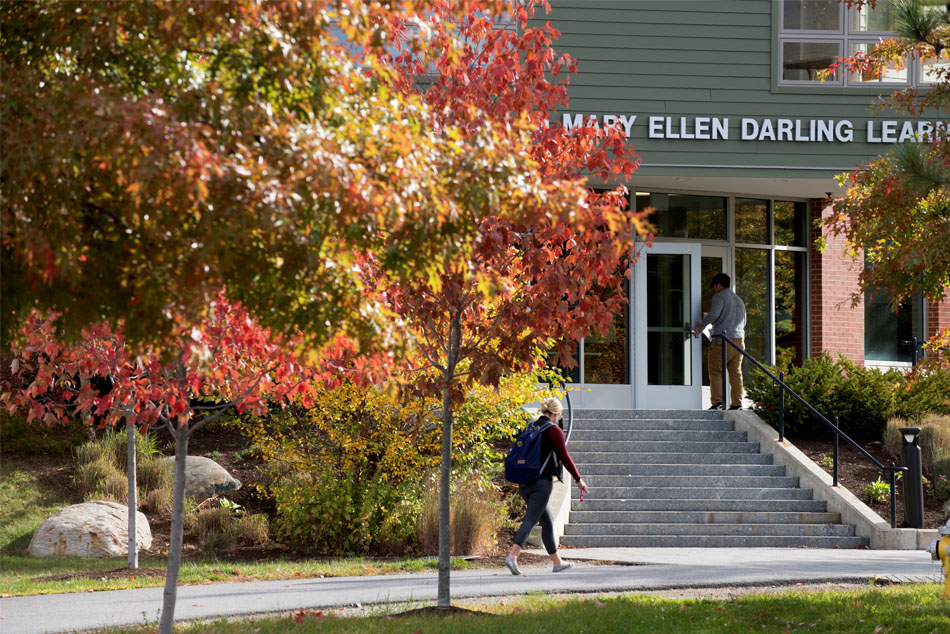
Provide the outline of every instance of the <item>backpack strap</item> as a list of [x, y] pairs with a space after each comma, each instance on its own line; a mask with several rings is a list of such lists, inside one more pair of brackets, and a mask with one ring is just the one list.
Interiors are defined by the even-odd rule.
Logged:
[[[539, 469], [539, 473], [543, 474], [546, 466], [555, 452], [552, 447], [552, 451], [548, 455], [545, 460], [542, 464]], [[545, 424], [540, 427], [540, 434], [551, 427], [555, 426], [555, 424], [549, 420]], [[535, 421], [532, 425], [538, 425]]]

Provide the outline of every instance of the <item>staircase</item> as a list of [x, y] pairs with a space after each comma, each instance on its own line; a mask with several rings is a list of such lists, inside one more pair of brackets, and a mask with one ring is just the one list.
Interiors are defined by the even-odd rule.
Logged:
[[854, 526], [841, 524], [840, 514], [827, 512], [826, 502], [813, 500], [811, 490], [798, 488], [798, 479], [785, 476], [785, 466], [772, 465], [772, 454], [760, 454], [758, 443], [747, 442], [746, 432], [737, 432], [719, 411], [664, 410], [576, 410], [568, 449], [590, 489], [581, 503], [577, 487], [572, 487], [572, 509], [560, 544], [571, 547], [785, 547], [854, 548], [868, 545], [868, 539], [855, 536]]

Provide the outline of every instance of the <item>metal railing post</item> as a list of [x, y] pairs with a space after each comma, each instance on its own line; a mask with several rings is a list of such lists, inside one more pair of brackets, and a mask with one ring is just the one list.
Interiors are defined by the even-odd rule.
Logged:
[[918, 338], [915, 336], [908, 340], [902, 340], [900, 343], [903, 345], [912, 345], [912, 367], [916, 367], [919, 361], [919, 347]]
[[891, 528], [896, 528], [896, 499], [895, 495], [896, 483], [896, 477], [895, 464], [892, 460], [890, 464], [891, 469], [889, 471], [890, 475], [891, 519]]
[[834, 416], [834, 431], [833, 454], [833, 486], [838, 487], [838, 473], [839, 451], [839, 420], [837, 416]]
[[[896, 503], [894, 493], [897, 471], [904, 472], [909, 470], [907, 466], [896, 467], [892, 461], [890, 468], [884, 465], [856, 442], [840, 430], [839, 418], [835, 415], [833, 423], [793, 390], [784, 384], [784, 372], [780, 372], [778, 377], [766, 368], [757, 360], [731, 341], [727, 342], [724, 335], [714, 335], [722, 339], [723, 351], [723, 366], [725, 366], [725, 346], [730, 345], [756, 368], [762, 371], [775, 383], [779, 383], [780, 391], [780, 419], [779, 440], [784, 440], [784, 401], [786, 392], [806, 410], [817, 418], [826, 426], [832, 428], [834, 433], [833, 444], [833, 483], [835, 487], [839, 486], [838, 470], [840, 441], [841, 437], [861, 455], [866, 459], [884, 472], [891, 471], [892, 509], [892, 527], [896, 527]], [[723, 372], [723, 394], [725, 397], [726, 389], [725, 372]], [[950, 346], [943, 348], [950, 350]]]
[[779, 372], [779, 379], [780, 380], [779, 387], [780, 392], [779, 403], [779, 442], [784, 442], [784, 423], [785, 395], [784, 372]]
[[728, 409], [727, 402], [731, 402], [730, 397], [727, 393], [726, 357], [727, 359], [725, 335], [722, 333], [720, 342], [722, 349], [721, 365], [722, 393], [722, 409], [724, 410]]

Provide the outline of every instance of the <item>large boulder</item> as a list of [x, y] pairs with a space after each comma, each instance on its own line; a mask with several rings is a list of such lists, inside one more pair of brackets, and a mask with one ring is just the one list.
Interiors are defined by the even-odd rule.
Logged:
[[[124, 557], [128, 555], [128, 506], [109, 501], [91, 501], [66, 507], [43, 522], [34, 534], [29, 547], [29, 555], [36, 557], [56, 557], [75, 556], [89, 558], [101, 558]], [[140, 512], [136, 512], [136, 525], [137, 545], [140, 551], [151, 546], [152, 537], [147, 517]]]
[[[203, 500], [210, 497], [239, 489], [242, 483], [233, 477], [230, 473], [210, 458], [197, 456], [187, 456], [185, 471], [185, 496], [197, 500]], [[166, 458], [173, 461], [173, 457]]]

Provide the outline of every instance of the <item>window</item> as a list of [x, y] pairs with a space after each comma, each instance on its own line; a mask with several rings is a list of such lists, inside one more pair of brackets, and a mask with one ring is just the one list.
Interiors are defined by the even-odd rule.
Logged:
[[806, 299], [807, 253], [800, 251], [776, 250], [774, 254], [775, 259], [774, 270], [775, 289], [774, 300], [774, 326], [776, 355], [781, 354], [791, 359], [793, 364], [800, 365], [805, 357], [804, 333], [805, 327], [805, 314], [804, 310]]
[[[825, 85], [840, 86], [907, 85], [912, 74], [907, 69], [885, 69], [879, 72], [851, 73], [839, 68], [822, 81], [818, 74], [843, 57], [869, 52], [881, 38], [893, 35], [895, 23], [887, 2], [880, 2], [873, 8], [867, 5], [849, 8], [837, 0], [782, 0], [779, 29], [780, 72], [779, 83], [789, 85]], [[911, 67], [920, 68], [915, 62]]]
[[950, 49], [944, 49], [940, 57], [927, 59], [920, 66], [920, 74], [918, 80], [920, 84], [925, 84], [938, 83], [950, 73]]
[[711, 240], [726, 240], [726, 207], [727, 199], [723, 197], [685, 194], [648, 193], [636, 192], [636, 208], [638, 212], [653, 206], [654, 210], [649, 217], [649, 221], [656, 227], [656, 237], [672, 237]]
[[[627, 338], [629, 318], [629, 304], [625, 304], [624, 309], [614, 314], [610, 325], [605, 333], [595, 333], [584, 339], [583, 351], [584, 359], [584, 382], [596, 384], [629, 384], [629, 347]], [[624, 287], [624, 296], [629, 298], [629, 285], [625, 280]]]
[[770, 243], [769, 210], [769, 204], [767, 200], [761, 200], [737, 198], [735, 204], [735, 224], [736, 242], [765, 245]]
[[[745, 303], [747, 316], [745, 332], [745, 348], [748, 353], [761, 362], [771, 363], [772, 356], [771, 315], [769, 310], [771, 294], [769, 263], [769, 253], [768, 249], [744, 248], [735, 248], [735, 269], [734, 290]], [[743, 364], [743, 372], [754, 371], [750, 363], [744, 359]]]
[[774, 219], [775, 245], [798, 247], [806, 247], [806, 233], [807, 211], [805, 203], [788, 201], [774, 201]]
[[[702, 241], [705, 246], [701, 261], [702, 283], [702, 312], [707, 312], [711, 302], [711, 293], [706, 285], [715, 273], [724, 271], [732, 276], [734, 290], [746, 304], [747, 317], [745, 342], [747, 351], [761, 362], [773, 364], [779, 354], [799, 363], [808, 356], [808, 267], [809, 233], [807, 202], [797, 201], [661, 192], [637, 191], [635, 195], [637, 211], [654, 208], [649, 219], [657, 229], [657, 238], [686, 238]], [[652, 361], [647, 362], [650, 381], [668, 380], [660, 361]], [[608, 366], [619, 368], [619, 362], [606, 363], [607, 358], [596, 360], [598, 373]], [[606, 357], [602, 339], [596, 339], [592, 352]], [[671, 341], [662, 341], [661, 334], [655, 334], [653, 342], [672, 351]], [[616, 378], [610, 380], [619, 382], [620, 371], [610, 370]], [[708, 386], [708, 376], [704, 369], [703, 384]], [[585, 358], [585, 376], [590, 362]], [[704, 367], [707, 351], [704, 345]]]
[[919, 342], [924, 341], [923, 333], [924, 327], [923, 318], [924, 308], [922, 299], [918, 296], [899, 304], [895, 310], [892, 305], [890, 296], [884, 291], [868, 291], [865, 295], [865, 361], [910, 363], [913, 356], [912, 337], [916, 336]]

